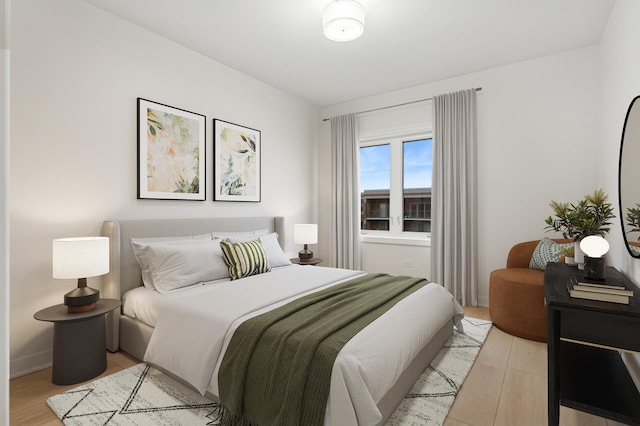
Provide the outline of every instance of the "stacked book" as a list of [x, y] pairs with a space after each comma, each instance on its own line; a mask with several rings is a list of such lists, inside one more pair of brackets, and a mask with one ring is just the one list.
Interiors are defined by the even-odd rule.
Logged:
[[624, 287], [623, 285], [606, 284], [602, 284], [587, 282], [580, 282], [572, 280], [569, 286], [569, 292], [571, 297], [585, 299], [610, 302], [624, 304], [629, 304], [630, 297], [633, 297], [633, 291]]

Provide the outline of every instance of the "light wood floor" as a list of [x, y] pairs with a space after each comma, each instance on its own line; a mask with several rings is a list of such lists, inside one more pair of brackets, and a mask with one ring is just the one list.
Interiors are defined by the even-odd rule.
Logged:
[[[77, 387], [82, 383], [72, 385], [60, 386], [51, 383], [51, 367], [10, 380], [10, 426], [63, 425], [47, 405], [46, 401], [49, 397]], [[107, 369], [100, 377], [110, 375], [137, 364], [141, 362], [123, 352], [111, 353], [107, 352]]]
[[[519, 425], [534, 426], [547, 424], [547, 343], [531, 341], [506, 334], [493, 326], [474, 364], [456, 398], [444, 425], [449, 426]], [[623, 424], [561, 406], [560, 417], [560, 424], [564, 426], [607, 426]], [[474, 318], [490, 319], [488, 308], [476, 308], [466, 307], [465, 314]]]
[[[547, 359], [546, 344], [518, 338], [507, 334], [493, 327], [457, 397], [445, 422], [445, 426], [521, 425], [526, 426], [547, 425]], [[44, 401], [49, 397], [80, 385], [60, 386], [51, 384], [51, 369], [48, 368], [10, 380], [10, 421], [12, 426], [62, 425]], [[621, 424], [584, 413], [561, 407], [561, 425], [572, 426], [612, 426]], [[113, 354], [109, 353], [107, 370], [100, 377], [118, 372], [140, 362], [126, 354], [120, 352]], [[488, 308], [468, 308], [464, 310], [468, 316], [489, 320]]]

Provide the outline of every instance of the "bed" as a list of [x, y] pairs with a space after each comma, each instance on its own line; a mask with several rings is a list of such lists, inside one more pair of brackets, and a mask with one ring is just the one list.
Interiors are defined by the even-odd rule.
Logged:
[[[111, 266], [102, 288], [103, 297], [123, 299], [123, 309], [107, 316], [107, 348], [113, 352], [120, 350], [151, 363], [214, 399], [219, 400], [218, 378], [224, 354], [236, 329], [245, 321], [271, 309], [270, 302], [280, 307], [290, 301], [326, 288], [358, 279], [362, 272], [310, 266], [288, 265], [273, 267], [270, 272], [236, 280], [222, 279], [164, 294], [145, 287], [132, 242], [202, 237], [212, 233], [224, 240], [240, 235], [247, 241], [256, 237], [247, 237], [260, 230], [261, 235], [275, 235], [281, 247], [286, 235], [283, 217], [249, 217], [244, 218], [163, 219], [153, 220], [112, 220], [104, 222], [102, 234], [110, 238]], [[427, 284], [386, 312], [355, 335], [338, 353], [332, 373], [324, 424], [383, 424], [394, 411], [420, 375], [452, 334], [454, 325], [458, 325], [464, 311], [447, 291], [437, 284]], [[179, 326], [194, 330], [193, 321], [201, 321], [207, 310], [214, 312], [212, 321], [219, 321], [217, 311], [230, 311], [237, 316], [241, 308], [250, 310], [234, 320], [222, 322], [227, 331], [214, 331], [215, 327], [210, 327], [211, 338], [195, 338], [193, 332], [181, 333]], [[259, 291], [269, 285], [269, 295], [275, 299], [258, 307], [245, 308]], [[191, 354], [198, 345], [204, 345], [207, 356], [199, 356], [180, 361], [184, 354]], [[292, 286], [284, 283], [292, 280], [301, 283], [295, 295], [287, 293]], [[195, 367], [196, 361], [203, 363], [212, 373], [210, 378]], [[238, 303], [221, 303], [218, 310], [210, 300], [242, 300]], [[223, 299], [223, 291], [238, 292], [235, 299]], [[425, 300], [435, 300], [434, 306], [425, 305]], [[253, 297], [238, 298], [238, 294], [249, 294]], [[402, 350], [391, 350], [380, 342]], [[375, 355], [367, 352], [375, 346]]]

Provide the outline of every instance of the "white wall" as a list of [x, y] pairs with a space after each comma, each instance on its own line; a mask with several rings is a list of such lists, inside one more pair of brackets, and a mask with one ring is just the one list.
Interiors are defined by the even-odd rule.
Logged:
[[8, 28], [9, 24], [8, 13], [10, 4], [9, 0], [0, 0], [0, 24], [3, 28], [0, 32], [0, 148], [1, 155], [0, 168], [0, 319], [0, 385], [0, 425], [9, 425], [9, 294], [9, 217], [8, 213], [9, 197], [9, 73], [10, 54], [8, 35]]
[[[54, 280], [51, 276], [51, 240], [58, 237], [96, 235], [104, 219], [227, 216], [283, 215], [291, 223], [312, 221], [316, 200], [314, 193], [314, 152], [319, 124], [317, 107], [202, 56], [78, 0], [22, 0], [14, 3], [11, 13], [12, 32], [11, 93], [11, 372], [12, 376], [42, 367], [51, 361], [52, 325], [33, 320], [33, 314], [41, 308], [62, 302], [63, 294], [77, 285], [71, 280]], [[141, 97], [207, 115], [207, 202], [136, 200], [136, 100]], [[218, 118], [262, 130], [262, 203], [212, 202], [212, 118]], [[289, 237], [284, 249], [293, 256], [299, 250]], [[99, 279], [89, 279], [91, 286], [100, 287]]]
[[600, 58], [602, 73], [600, 112], [601, 120], [601, 133], [599, 139], [599, 177], [600, 185], [610, 193], [616, 195], [614, 199], [617, 218], [609, 238], [611, 245], [609, 261], [635, 280], [636, 284], [640, 283], [640, 260], [631, 258], [624, 246], [619, 218], [621, 214], [618, 210], [618, 166], [620, 145], [625, 116], [630, 103], [634, 97], [640, 95], [640, 57], [637, 53], [640, 48], [640, 28], [637, 24], [637, 18], [640, 14], [640, 2], [633, 0], [617, 0], [610, 17], [608, 25], [602, 40]]
[[374, 242], [362, 242], [362, 270], [374, 273], [374, 272], [385, 273], [393, 275], [406, 275], [427, 278], [431, 277], [431, 264], [429, 260], [431, 255], [431, 249], [429, 245], [422, 245], [400, 244], [395, 239], [393, 244]]
[[[597, 156], [593, 154], [598, 146], [598, 124], [599, 64], [598, 47], [591, 47], [488, 70], [451, 79], [336, 105], [321, 109], [321, 117], [327, 117], [407, 102], [457, 90], [475, 87], [484, 88], [478, 95], [478, 131], [479, 161], [478, 174], [479, 216], [479, 303], [487, 307], [489, 275], [492, 270], [504, 267], [509, 249], [517, 242], [545, 237], [544, 219], [552, 213], [548, 205], [551, 200], [575, 201], [597, 188]], [[320, 226], [328, 226], [329, 211], [325, 206], [329, 206], [330, 138], [329, 124], [321, 126], [320, 149]], [[610, 197], [616, 193], [610, 190]]]
[[[637, 18], [640, 14], [640, 2], [633, 0], [617, 0], [614, 7], [601, 43], [600, 56], [602, 71], [600, 114], [601, 133], [599, 139], [599, 179], [602, 185], [608, 192], [617, 194], [618, 186], [618, 166], [620, 143], [626, 112], [632, 99], [640, 94], [640, 58], [637, 53], [640, 48], [640, 28], [637, 24]], [[608, 261], [629, 276], [636, 284], [640, 284], [640, 259], [631, 258], [624, 246], [620, 223], [616, 221], [608, 239], [611, 245]], [[640, 355], [622, 354], [637, 387], [640, 391]], [[616, 207], [618, 219], [622, 213]], [[619, 203], [616, 196], [615, 203]]]

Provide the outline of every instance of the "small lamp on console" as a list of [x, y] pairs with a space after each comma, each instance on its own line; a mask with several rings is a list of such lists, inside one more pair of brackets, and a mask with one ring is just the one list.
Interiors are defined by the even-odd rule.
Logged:
[[610, 245], [603, 237], [595, 235], [590, 235], [581, 240], [580, 245], [581, 250], [585, 253], [584, 276], [585, 279], [596, 280], [600, 281], [605, 279], [605, 268], [603, 256], [608, 252]]
[[105, 274], [109, 272], [109, 237], [80, 237], [76, 238], [53, 239], [52, 251], [53, 255], [53, 278], [60, 279], [78, 279], [77, 288], [64, 295], [64, 302], [69, 313], [80, 312], [86, 312], [95, 309], [100, 296], [99, 291], [87, 286], [86, 278]]
[[312, 260], [313, 256], [313, 252], [308, 249], [308, 244], [316, 244], [318, 236], [317, 228], [317, 224], [294, 224], [294, 242], [297, 244], [304, 244], [303, 250], [299, 252], [299, 256], [300, 262], [308, 262]]

